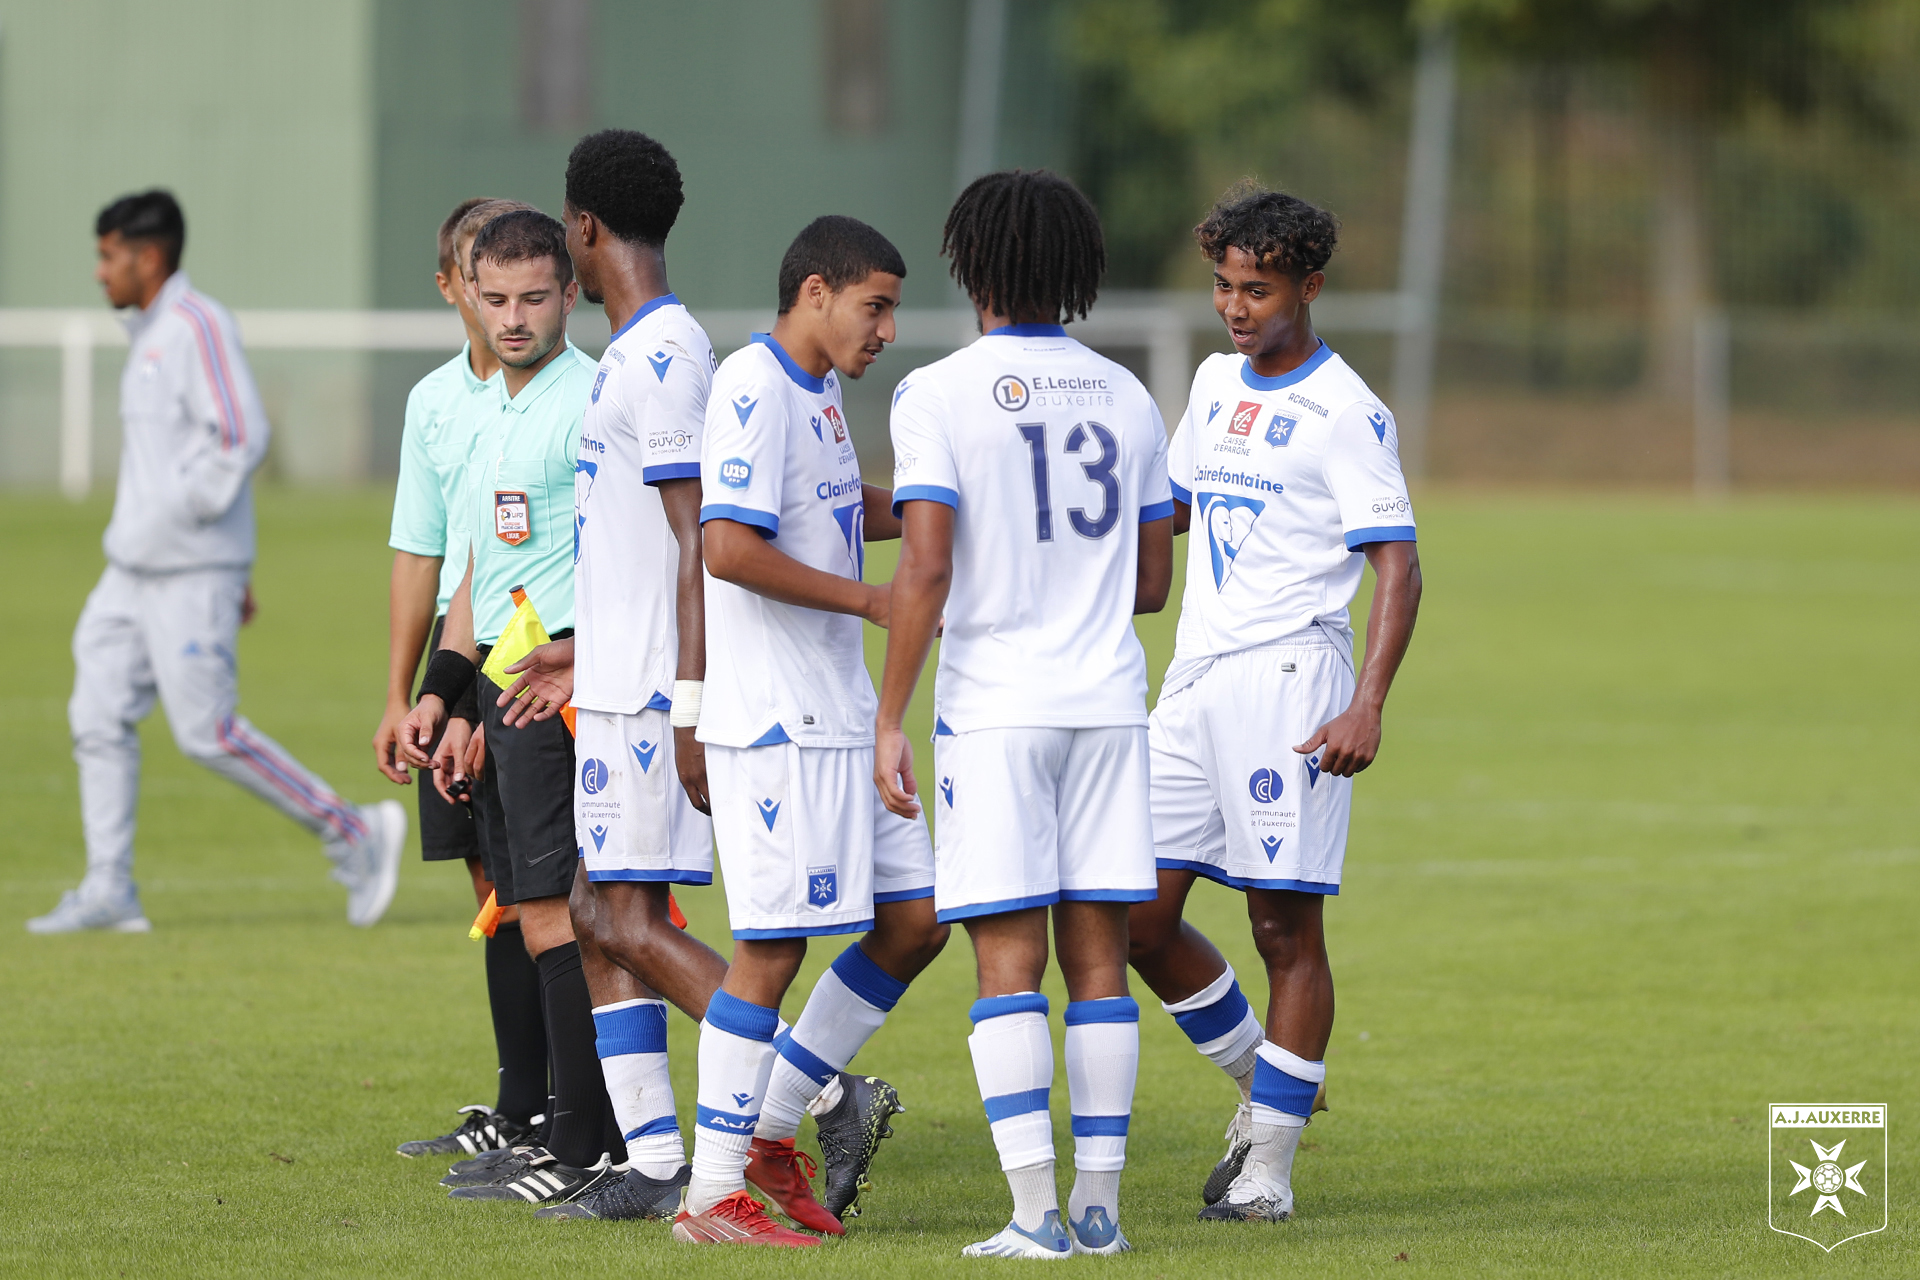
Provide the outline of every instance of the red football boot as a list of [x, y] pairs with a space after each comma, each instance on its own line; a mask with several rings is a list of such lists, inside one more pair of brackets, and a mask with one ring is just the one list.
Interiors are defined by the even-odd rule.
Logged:
[[687, 1243], [793, 1247], [818, 1247], [820, 1239], [781, 1226], [768, 1217], [761, 1204], [743, 1189], [723, 1199], [703, 1213], [695, 1214], [682, 1209], [674, 1220], [672, 1232], [676, 1240]]
[[805, 1153], [797, 1150], [793, 1138], [777, 1142], [755, 1138], [751, 1145], [745, 1176], [751, 1185], [769, 1197], [773, 1207], [801, 1227], [837, 1236], [845, 1234], [845, 1226], [817, 1201], [810, 1182], [817, 1173], [816, 1162]]

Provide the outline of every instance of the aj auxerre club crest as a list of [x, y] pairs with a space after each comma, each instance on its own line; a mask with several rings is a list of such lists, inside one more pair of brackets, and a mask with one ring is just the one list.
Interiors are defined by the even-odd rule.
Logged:
[[835, 904], [838, 899], [837, 866], [819, 866], [807, 868], [807, 891], [809, 905], [817, 909], [825, 909]]
[[1847, 1240], [1885, 1230], [1888, 1219], [1888, 1142], [1887, 1107], [1883, 1104], [1773, 1104], [1769, 1109], [1769, 1226], [1775, 1231], [1804, 1238], [1829, 1252]]
[[1226, 582], [1231, 576], [1237, 556], [1265, 506], [1264, 500], [1233, 494], [1201, 492], [1196, 497], [1200, 515], [1208, 539], [1212, 568], [1217, 590], [1223, 590]]

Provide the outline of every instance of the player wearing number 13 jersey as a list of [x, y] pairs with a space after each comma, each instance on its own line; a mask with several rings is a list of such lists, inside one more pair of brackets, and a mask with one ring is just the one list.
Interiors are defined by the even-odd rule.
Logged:
[[[1338, 232], [1333, 217], [1289, 195], [1252, 188], [1229, 193], [1195, 232], [1215, 268], [1214, 299], [1237, 353], [1210, 357], [1200, 368], [1169, 454], [1176, 529], [1189, 531], [1187, 578], [1175, 654], [1151, 722], [1153, 835], [1159, 870], [1160, 895], [1130, 915], [1132, 962], [1199, 1050], [1240, 1084], [1243, 1102], [1229, 1130], [1229, 1152], [1205, 1187], [1203, 1219], [1280, 1220], [1293, 1214], [1292, 1158], [1324, 1077], [1334, 998], [1321, 927], [1323, 902], [1340, 888], [1353, 774], [1370, 765], [1379, 746], [1381, 708], [1411, 633], [1420, 591], [1414, 520], [1398, 457], [1394, 418], [1354, 372], [1315, 336], [1309, 312]], [[1263, 1028], [1217, 949], [1180, 917], [1196, 875], [1243, 890], [1272, 991]], [[1378, 574], [1363, 668], [1356, 683], [1347, 609], [1365, 560]]]
[[[1163, 422], [1146, 390], [1125, 369], [1070, 338], [1060, 321], [1087, 314], [1105, 261], [1093, 208], [1070, 183], [1045, 171], [989, 174], [963, 192], [946, 222], [944, 249], [979, 315], [983, 337], [962, 351], [910, 375], [897, 390], [892, 418], [896, 507], [904, 513], [904, 543], [894, 586], [886, 672], [876, 735], [877, 785], [895, 812], [915, 812], [912, 754], [899, 726], [943, 607], [946, 621], [936, 687], [935, 904], [941, 921], [963, 920], [975, 943], [980, 981], [971, 1046], [986, 1113], [1015, 1204], [1011, 1223], [967, 1255], [1037, 1257], [1125, 1251], [1118, 1225], [1118, 1193], [1138, 1057], [1138, 1005], [1125, 993], [1126, 906], [1156, 894], [1147, 807], [1146, 670], [1131, 615], [1163, 606], [1171, 571], [1170, 501]], [[1049, 908], [1070, 998], [1065, 1041], [1077, 1176], [1064, 1225], [1058, 1212], [1047, 1096], [1054, 1075], [1045, 996], [1038, 990], [1046, 962]]]

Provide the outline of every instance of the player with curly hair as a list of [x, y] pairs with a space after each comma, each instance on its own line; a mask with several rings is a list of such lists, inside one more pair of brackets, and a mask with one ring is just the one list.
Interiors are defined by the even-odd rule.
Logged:
[[[1322, 924], [1324, 900], [1339, 891], [1354, 775], [1372, 763], [1380, 746], [1382, 708], [1413, 631], [1421, 589], [1413, 516], [1400, 466], [1394, 417], [1354, 372], [1315, 335], [1310, 313], [1339, 233], [1334, 216], [1296, 197], [1247, 183], [1228, 192], [1194, 231], [1202, 253], [1214, 263], [1214, 301], [1236, 351], [1203, 362], [1168, 453], [1177, 532], [1192, 531], [1176, 651], [1150, 722], [1152, 828], [1160, 892], [1130, 912], [1130, 961], [1199, 1050], [1237, 1082], [1243, 1098], [1227, 1133], [1229, 1149], [1205, 1184], [1202, 1220], [1284, 1220], [1293, 1214], [1292, 1160], [1323, 1083], [1335, 1001]], [[1271, 988], [1263, 1027], [1219, 950], [1181, 915], [1198, 876], [1241, 890]], [[1363, 665], [1356, 682], [1348, 607], [1368, 562], [1377, 575]]]

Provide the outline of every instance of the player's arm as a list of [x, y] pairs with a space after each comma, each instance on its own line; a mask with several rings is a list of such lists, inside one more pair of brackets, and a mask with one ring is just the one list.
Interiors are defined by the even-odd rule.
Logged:
[[1368, 620], [1365, 656], [1353, 699], [1346, 711], [1319, 729], [1309, 740], [1293, 749], [1304, 755], [1321, 749], [1320, 771], [1349, 777], [1371, 765], [1380, 746], [1382, 713], [1389, 690], [1409, 645], [1423, 588], [1415, 541], [1372, 542], [1360, 548], [1375, 571], [1376, 583]]
[[928, 656], [947, 600], [952, 576], [955, 508], [937, 500], [910, 500], [902, 504], [904, 530], [899, 561], [892, 583], [891, 617], [876, 724], [875, 781], [887, 809], [906, 818], [919, 814], [911, 748], [901, 724]]
[[470, 551], [467, 570], [451, 598], [438, 650], [431, 656], [419, 700], [402, 721], [398, 736], [401, 755], [417, 768], [438, 768], [430, 751], [447, 723], [449, 706], [463, 689], [470, 689], [477, 674], [479, 652], [473, 637], [473, 616], [471, 606], [473, 559]]
[[893, 492], [870, 484], [863, 484], [863, 515], [864, 541], [871, 542], [896, 540], [902, 536], [903, 522], [893, 511]]
[[389, 668], [385, 710], [373, 740], [377, 768], [397, 785], [409, 785], [412, 776], [396, 759], [398, 727], [410, 710], [413, 679], [430, 632], [435, 608], [441, 558], [395, 551], [390, 580], [390, 615]]
[[196, 445], [179, 463], [182, 488], [188, 507], [197, 519], [210, 524], [230, 511], [251, 473], [265, 459], [271, 427], [241, 346], [230, 331], [231, 318], [196, 309], [189, 320], [196, 332], [196, 341], [182, 357], [189, 364], [184, 397], [189, 414], [203, 427]]
[[754, 526], [722, 517], [706, 519], [702, 529], [705, 566], [713, 576], [782, 603], [860, 617], [882, 627], [888, 626], [888, 589], [812, 568], [784, 554]]
[[1173, 517], [1167, 516], [1140, 524], [1136, 574], [1136, 595], [1133, 611], [1135, 615], [1157, 613], [1165, 607], [1172, 581], [1173, 567]]
[[1171, 519], [1171, 535], [1176, 536], [1185, 534], [1190, 531], [1191, 521], [1191, 502], [1181, 500], [1177, 495], [1173, 498], [1174, 508], [1174, 513]]
[[[711, 813], [703, 745], [697, 739], [698, 706], [695, 691], [684, 687], [703, 684], [706, 664], [704, 637], [704, 581], [702, 571], [702, 528], [699, 517], [703, 483], [696, 477], [659, 481], [656, 486], [679, 549], [676, 577], [676, 620], [678, 651], [673, 719], [687, 722], [673, 724], [676, 764], [680, 780], [693, 806], [702, 813]], [[695, 694], [695, 705], [690, 708], [681, 705], [689, 694]]]

